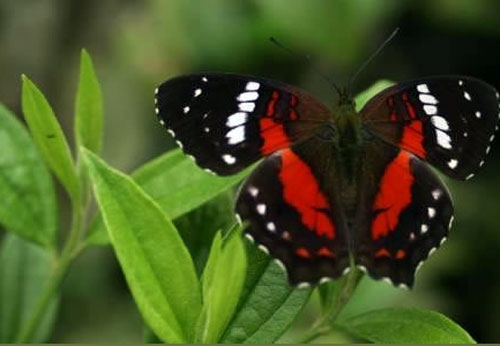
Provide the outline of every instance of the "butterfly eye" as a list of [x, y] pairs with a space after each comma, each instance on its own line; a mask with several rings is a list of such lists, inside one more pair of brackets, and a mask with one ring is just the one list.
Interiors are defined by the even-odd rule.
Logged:
[[331, 124], [328, 124], [320, 129], [318, 134], [318, 138], [324, 141], [328, 141], [331, 142], [337, 139], [338, 137], [338, 132], [335, 126]]

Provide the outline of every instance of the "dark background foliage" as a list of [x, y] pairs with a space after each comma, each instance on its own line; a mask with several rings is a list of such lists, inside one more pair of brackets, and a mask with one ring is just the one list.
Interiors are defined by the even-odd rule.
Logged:
[[[334, 100], [333, 89], [312, 71], [313, 64], [327, 73], [337, 83], [343, 85], [366, 58], [398, 26], [401, 32], [360, 76], [355, 88], [359, 92], [381, 77], [397, 81], [438, 74], [463, 74], [479, 77], [500, 89], [500, 2], [493, 0], [429, 0], [413, 1], [391, 0], [252, 0], [244, 1], [222, 0], [197, 1], [127, 0], [2, 0], [0, 6], [0, 101], [20, 115], [19, 85], [21, 72], [27, 74], [44, 90], [65, 128], [71, 129], [73, 97], [80, 49], [85, 46], [92, 55], [103, 87], [106, 121], [104, 157], [112, 164], [127, 172], [175, 145], [155, 121], [152, 101], [154, 87], [167, 78], [180, 74], [202, 71], [220, 71], [253, 74], [282, 80], [306, 88], [329, 104]], [[449, 242], [419, 272], [415, 289], [410, 293], [403, 293], [382, 283], [365, 282], [353, 303], [366, 309], [376, 305], [410, 305], [432, 308], [444, 313], [460, 324], [479, 342], [498, 342], [500, 338], [500, 268], [497, 264], [500, 259], [500, 145], [497, 139], [481, 174], [467, 183], [446, 180], [455, 199], [456, 219]], [[141, 342], [142, 325], [110, 247], [89, 250], [75, 264], [65, 282], [61, 307], [53, 342]], [[309, 64], [273, 46], [267, 39], [272, 35], [292, 49], [313, 56]], [[192, 231], [202, 232], [207, 225], [197, 220], [188, 224]], [[296, 329], [300, 329], [315, 310], [313, 305], [297, 323]], [[62, 209], [62, 223], [64, 227], [67, 217]]]

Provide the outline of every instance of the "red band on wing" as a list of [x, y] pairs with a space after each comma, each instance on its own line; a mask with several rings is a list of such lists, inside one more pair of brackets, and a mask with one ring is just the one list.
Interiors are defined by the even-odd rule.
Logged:
[[282, 124], [276, 123], [272, 118], [264, 117], [259, 120], [260, 130], [260, 134], [264, 142], [260, 150], [263, 155], [267, 155], [279, 149], [289, 146], [290, 142]]
[[410, 124], [404, 126], [402, 136], [400, 142], [401, 146], [414, 153], [420, 157], [425, 158], [426, 152], [423, 146], [423, 137], [422, 120], [411, 120]]
[[396, 228], [400, 214], [411, 202], [411, 190], [414, 180], [410, 167], [410, 154], [404, 151], [400, 151], [398, 155], [386, 168], [380, 184], [379, 190], [374, 201], [373, 210], [377, 213], [372, 223], [371, 233], [374, 240], [387, 235]]
[[286, 203], [294, 207], [300, 215], [303, 225], [318, 235], [333, 239], [335, 235], [335, 228], [330, 218], [330, 206], [324, 195], [320, 189], [317, 181], [308, 165], [304, 162], [290, 149], [285, 149], [282, 154], [282, 166], [279, 175], [280, 180], [283, 186], [283, 197]]

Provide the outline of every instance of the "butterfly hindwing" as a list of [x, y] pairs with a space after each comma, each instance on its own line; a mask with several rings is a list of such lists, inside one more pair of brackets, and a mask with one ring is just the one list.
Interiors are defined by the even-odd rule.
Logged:
[[398, 149], [374, 138], [366, 147], [365, 155], [383, 163], [381, 170], [373, 177], [374, 171], [364, 173], [360, 183], [363, 192], [367, 197], [368, 210], [360, 207], [355, 228], [354, 251], [357, 265], [365, 268], [370, 275], [377, 279], [386, 278], [396, 285], [412, 286], [416, 269], [446, 238], [453, 218], [453, 206], [448, 190], [434, 172], [420, 159], [407, 151]]
[[167, 81], [158, 87], [156, 94], [156, 112], [163, 126], [169, 130], [186, 153], [193, 156], [198, 165], [221, 175], [234, 174], [262, 157], [282, 148], [289, 147], [292, 143], [312, 135], [320, 123], [319, 121], [328, 117], [330, 111], [315, 99], [297, 88], [277, 82], [255, 77], [226, 74], [198, 74], [178, 77]]
[[[334, 168], [328, 165], [328, 156], [331, 152], [326, 145], [322, 147], [320, 142], [314, 139], [293, 147], [281, 150], [266, 158], [247, 179], [241, 188], [237, 199], [236, 210], [242, 219], [248, 222], [247, 234], [257, 243], [264, 247], [274, 257], [283, 263], [287, 271], [290, 282], [296, 284], [304, 282], [317, 283], [323, 278], [337, 278], [349, 265], [345, 234], [336, 200], [329, 189], [325, 188], [326, 181], [334, 172]], [[322, 155], [310, 155], [314, 146], [320, 151]]]
[[370, 100], [360, 112], [366, 129], [386, 141], [409, 151], [430, 163], [451, 177], [461, 179], [467, 179], [473, 176], [484, 163], [484, 158], [488, 152], [499, 122], [499, 105], [498, 94], [492, 86], [474, 78], [457, 76], [442, 76], [400, 83], [383, 91]]

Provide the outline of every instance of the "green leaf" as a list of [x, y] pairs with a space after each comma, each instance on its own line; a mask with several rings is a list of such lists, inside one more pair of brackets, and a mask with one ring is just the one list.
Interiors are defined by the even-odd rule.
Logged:
[[223, 241], [220, 232], [216, 235], [213, 241], [209, 257], [203, 276], [203, 307], [198, 324], [197, 343], [217, 343], [234, 313], [242, 290], [245, 279], [246, 265], [246, 258], [245, 251], [241, 237], [241, 229], [230, 234], [228, 241]]
[[356, 337], [375, 343], [424, 344], [434, 343], [445, 344], [469, 344], [475, 342], [467, 332], [454, 322], [442, 314], [432, 311], [413, 308], [387, 308], [372, 311], [343, 320], [339, 325], [345, 330]]
[[52, 180], [45, 164], [39, 155], [32, 140], [24, 127], [16, 118], [14, 114], [10, 112], [0, 104], [0, 144], [2, 151], [0, 158], [0, 210], [0, 223], [7, 229], [29, 240], [48, 248], [54, 246], [57, 227], [57, 208]]
[[103, 126], [103, 112], [101, 88], [95, 72], [91, 58], [86, 50], [82, 50], [81, 54], [79, 82], [75, 106], [75, 134], [77, 147], [83, 146], [94, 152], [99, 152], [101, 147]]
[[[218, 177], [204, 171], [183, 154], [181, 150], [177, 149], [169, 152], [147, 163], [132, 174], [134, 179], [162, 208], [173, 220], [198, 207], [236, 184], [249, 174], [250, 168], [238, 174], [230, 177]], [[97, 221], [91, 227], [86, 242], [93, 245], [103, 245], [109, 241], [101, 222]]]
[[[51, 274], [53, 258], [50, 253], [35, 245], [26, 241], [11, 232], [4, 238], [0, 253], [0, 343], [15, 343], [16, 334], [32, 312], [39, 297], [42, 287], [49, 278]], [[53, 298], [38, 327], [31, 342], [38, 343], [47, 342], [53, 329], [56, 317], [59, 298], [59, 293]]]
[[274, 342], [287, 330], [308, 301], [312, 290], [311, 288], [298, 288], [290, 286], [285, 272], [280, 266], [252, 244], [248, 244], [247, 248], [249, 268], [245, 285], [245, 289], [236, 313], [220, 342], [227, 343], [247, 343], [268, 344]]
[[154, 332], [163, 342], [174, 343], [193, 342], [195, 325], [201, 309], [201, 295], [199, 284], [191, 258], [177, 231], [171, 221], [154, 201], [129, 177], [109, 167], [93, 153], [82, 148], [82, 155], [88, 167], [96, 198], [112, 243], [133, 296], [145, 320]]
[[380, 80], [376, 82], [371, 86], [357, 95], [355, 99], [356, 106], [356, 110], [360, 110], [371, 98], [383, 90], [395, 84], [394, 83], [394, 82], [387, 80]]
[[22, 107], [25, 119], [35, 142], [48, 165], [74, 201], [79, 197], [79, 182], [68, 144], [56, 117], [50, 105], [41, 92], [32, 81], [23, 75], [22, 78]]

